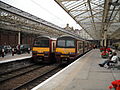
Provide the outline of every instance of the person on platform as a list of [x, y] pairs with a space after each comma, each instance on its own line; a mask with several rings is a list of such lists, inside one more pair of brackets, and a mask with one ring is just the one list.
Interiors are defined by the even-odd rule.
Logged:
[[15, 52], [14, 48], [12, 48], [12, 56], [14, 56]]
[[118, 57], [116, 52], [112, 52], [114, 53], [109, 57], [109, 59], [105, 61], [101, 64], [99, 64], [100, 67], [104, 67], [104, 65], [105, 65], [109, 66], [111, 62], [112, 63], [115, 63], [117, 61]]
[[2, 49], [2, 57], [6, 56], [5, 55], [5, 51], [3, 47]]
[[20, 54], [21, 54], [20, 48], [20, 44], [18, 44], [16, 48], [17, 48], [17, 53]]

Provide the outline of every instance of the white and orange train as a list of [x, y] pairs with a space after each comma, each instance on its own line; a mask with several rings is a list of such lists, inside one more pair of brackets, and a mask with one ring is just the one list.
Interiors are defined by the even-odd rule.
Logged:
[[36, 38], [33, 45], [32, 52], [33, 60], [36, 62], [40, 62], [47, 63], [56, 62], [60, 64], [68, 62], [67, 63], [73, 62], [76, 59], [81, 55], [82, 55], [88, 51], [92, 49], [92, 44], [91, 42], [80, 39], [70, 36], [63, 36], [56, 38], [58, 39], [53, 39], [49, 37], [42, 37], [44, 36]]

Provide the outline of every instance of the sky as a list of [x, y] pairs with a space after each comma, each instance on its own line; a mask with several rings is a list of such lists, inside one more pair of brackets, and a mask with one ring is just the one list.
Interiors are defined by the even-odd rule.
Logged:
[[2, 1], [15, 7], [29, 13], [38, 17], [54, 24], [59, 26], [63, 28], [67, 25], [65, 24], [69, 24], [69, 26], [74, 28], [75, 29], [79, 29], [80, 31], [81, 27], [65, 12], [54, 0], [0, 0], [1, 1]]

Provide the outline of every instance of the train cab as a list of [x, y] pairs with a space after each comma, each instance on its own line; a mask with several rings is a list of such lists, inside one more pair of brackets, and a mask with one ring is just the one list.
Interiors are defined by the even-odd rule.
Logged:
[[39, 63], [37, 62], [46, 63], [50, 63], [55, 62], [55, 57], [54, 59], [55, 54], [54, 56], [55, 52], [56, 44], [56, 39], [55, 38], [51, 38], [46, 36], [40, 36], [36, 38], [35, 38], [32, 49], [32, 57], [33, 61]]
[[[58, 38], [57, 37], [56, 47], [56, 51], [55, 56], [58, 62], [61, 64], [65, 62], [66, 63], [67, 62], [68, 63], [74, 61], [78, 56], [78, 55], [83, 53], [83, 48], [82, 50], [83, 46], [83, 41], [79, 40], [74, 37], [70, 36], [62, 36]], [[78, 45], [79, 42], [79, 47]]]

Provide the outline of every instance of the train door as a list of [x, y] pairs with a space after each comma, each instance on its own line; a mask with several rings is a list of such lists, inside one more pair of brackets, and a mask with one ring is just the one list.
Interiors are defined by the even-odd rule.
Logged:
[[81, 44], [80, 46], [80, 41], [77, 41], [77, 53], [80, 54]]
[[56, 45], [56, 41], [52, 41], [52, 45], [51, 50], [53, 52], [55, 52]]
[[51, 44], [51, 58], [52, 62], [56, 62], [55, 55], [56, 43], [56, 41], [54, 39]]
[[77, 46], [77, 53], [82, 54], [83, 54], [83, 41], [78, 41]]

